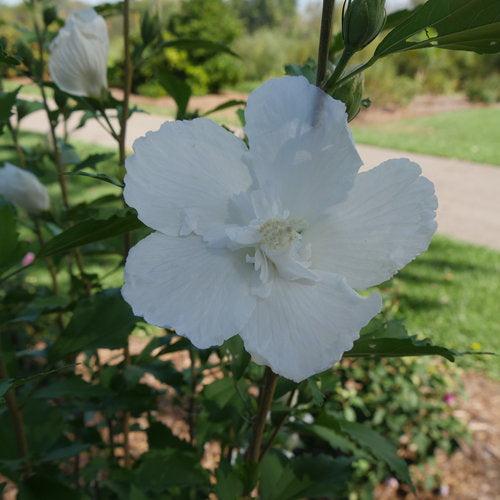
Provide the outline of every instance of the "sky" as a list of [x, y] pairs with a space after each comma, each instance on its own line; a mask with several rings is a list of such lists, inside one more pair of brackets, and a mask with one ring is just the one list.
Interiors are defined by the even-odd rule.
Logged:
[[[398, 8], [402, 8], [408, 5], [409, 0], [387, 0], [387, 6], [388, 10], [394, 10]], [[0, 3], [11, 5], [15, 4], [20, 3], [20, 0], [0, 0]], [[321, 0], [299, 0], [299, 5], [304, 6], [310, 3], [314, 2], [318, 2]], [[104, 0], [85, 0], [90, 4], [95, 5], [100, 3]], [[112, 1], [114, 0], [107, 0]]]

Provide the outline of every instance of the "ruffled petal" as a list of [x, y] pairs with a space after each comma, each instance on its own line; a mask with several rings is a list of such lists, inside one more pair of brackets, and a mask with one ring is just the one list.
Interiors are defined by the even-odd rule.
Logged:
[[332, 208], [331, 213], [306, 231], [302, 237], [312, 246], [312, 268], [336, 273], [345, 277], [350, 286], [356, 289], [364, 289], [385, 281], [421, 253], [426, 250], [437, 227], [435, 219], [437, 204], [433, 183], [422, 176], [420, 167], [407, 159], [396, 159], [387, 161], [373, 169], [358, 175], [353, 188], [346, 201]]
[[180, 335], [188, 337], [197, 348], [205, 348], [221, 344], [225, 340], [239, 332], [247, 322], [255, 307], [256, 299], [250, 292], [250, 284], [252, 267], [245, 263], [245, 255], [238, 252], [209, 248], [197, 235], [182, 238], [153, 233], [133, 247], [128, 256], [125, 268], [125, 284], [122, 289], [123, 298], [132, 306], [134, 313], [154, 325], [173, 328]]
[[296, 282], [279, 279], [275, 280], [270, 296], [264, 300], [259, 300], [254, 313], [241, 332], [247, 351], [251, 353], [256, 360], [271, 367], [274, 372], [297, 382], [327, 369], [340, 359], [343, 353], [351, 348], [353, 342], [358, 336], [360, 329], [381, 310], [381, 297], [376, 293], [368, 297], [362, 297], [352, 290], [341, 277], [330, 273], [320, 273], [321, 281], [314, 285], [306, 285]]
[[332, 98], [302, 77], [285, 77], [268, 81], [250, 95], [245, 113], [246, 123], [245, 130], [249, 138], [250, 154], [247, 160], [260, 186], [264, 188], [272, 185], [282, 204], [293, 216], [313, 220], [331, 206], [346, 198], [362, 162], [355, 148], [347, 123], [345, 104]]
[[193, 231], [197, 234], [203, 234], [203, 230], [210, 226], [224, 223], [228, 217], [229, 201], [234, 194], [244, 191], [250, 186], [251, 180], [248, 169], [241, 159], [246, 150], [245, 144], [229, 132], [207, 119], [197, 119], [190, 121], [165, 122], [158, 131], [149, 133], [134, 142], [134, 154], [127, 159], [124, 196], [127, 204], [137, 210], [139, 218], [147, 225], [159, 231], [173, 236], [178, 235], [181, 228], [183, 234]]

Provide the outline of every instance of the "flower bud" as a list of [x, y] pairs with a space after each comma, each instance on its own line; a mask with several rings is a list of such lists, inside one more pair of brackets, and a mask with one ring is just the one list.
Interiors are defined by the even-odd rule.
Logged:
[[107, 88], [107, 64], [109, 48], [109, 41], [107, 28], [105, 20], [92, 9], [85, 9], [71, 14], [64, 26], [50, 45], [51, 54], [49, 62], [49, 70], [53, 80], [59, 88], [65, 92], [78, 96], [99, 98]]
[[348, 117], [348, 121], [350, 121], [356, 117], [360, 110], [362, 104], [364, 81], [363, 75], [362, 73], [351, 78], [342, 85], [336, 88], [332, 94], [332, 97], [343, 102], [346, 106], [346, 110]]
[[49, 209], [50, 203], [48, 192], [45, 186], [39, 181], [35, 175], [28, 171], [17, 167], [7, 162], [4, 167], [0, 169], [0, 195], [10, 202], [24, 209], [31, 214], [36, 214]]
[[346, 50], [353, 52], [359, 51], [368, 45], [381, 31], [385, 23], [386, 18], [385, 5], [385, 0], [345, 0], [343, 8], [342, 27], [342, 32], [344, 43]]

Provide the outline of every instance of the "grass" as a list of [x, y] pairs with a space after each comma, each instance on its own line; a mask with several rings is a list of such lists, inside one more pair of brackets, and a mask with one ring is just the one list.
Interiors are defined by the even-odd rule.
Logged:
[[500, 165], [500, 142], [499, 138], [500, 124], [500, 108], [476, 108], [442, 113], [424, 117], [419, 117], [369, 125], [354, 125], [353, 129], [355, 139], [361, 143], [413, 152], [461, 159], [481, 163]]
[[[389, 282], [382, 286], [385, 300], [385, 310], [405, 319], [409, 332], [425, 337], [429, 337], [435, 343], [459, 350], [479, 350], [500, 352], [500, 324], [498, 315], [500, 300], [500, 252], [468, 244], [457, 242], [437, 235], [433, 241], [428, 251], [420, 256]], [[464, 366], [482, 370], [500, 380], [500, 365], [499, 358], [495, 356], [471, 356], [459, 358], [459, 363]]]

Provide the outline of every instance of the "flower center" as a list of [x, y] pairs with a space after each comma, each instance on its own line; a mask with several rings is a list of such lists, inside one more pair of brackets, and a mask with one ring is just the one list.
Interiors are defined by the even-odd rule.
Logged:
[[300, 236], [292, 220], [276, 219], [269, 219], [260, 226], [259, 230], [261, 237], [261, 244], [265, 245], [267, 248], [274, 251], [279, 250], [286, 249], [296, 240], [300, 238]]

